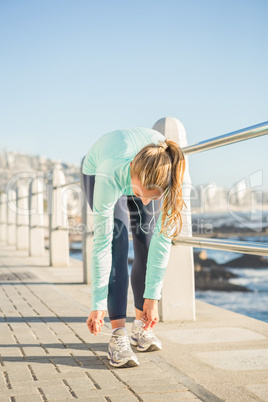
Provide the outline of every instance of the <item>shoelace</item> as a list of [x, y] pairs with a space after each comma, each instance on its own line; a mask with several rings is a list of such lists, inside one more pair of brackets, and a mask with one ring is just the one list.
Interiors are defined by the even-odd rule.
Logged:
[[139, 326], [138, 330], [134, 332], [138, 332], [141, 335], [146, 338], [151, 338], [155, 337], [155, 336], [152, 330], [147, 330], [149, 331], [144, 330], [143, 327]]
[[115, 341], [117, 345], [119, 351], [121, 352], [125, 350], [129, 350], [130, 346], [129, 339], [127, 335], [112, 335], [115, 339], [116, 337]]
[[[108, 336], [112, 337], [110, 336], [116, 337], [120, 337], [123, 335], [116, 335], [112, 333], [109, 333], [103, 332], [102, 331], [97, 334], [99, 335], [104, 335]], [[128, 334], [124, 336], [129, 337], [132, 336], [130, 335], [132, 334]]]

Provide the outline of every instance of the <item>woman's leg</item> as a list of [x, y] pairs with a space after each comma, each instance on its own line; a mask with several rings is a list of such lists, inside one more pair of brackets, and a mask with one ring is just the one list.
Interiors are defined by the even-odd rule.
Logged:
[[114, 211], [114, 229], [112, 245], [112, 265], [109, 282], [108, 305], [108, 310], [112, 328], [124, 327], [125, 323], [127, 306], [127, 298], [129, 281], [128, 264], [128, 253], [129, 245], [128, 234], [129, 222], [127, 212], [127, 196], [122, 196], [116, 203]]
[[[127, 296], [129, 280], [128, 267], [128, 224], [129, 226], [127, 211], [127, 196], [122, 196], [117, 202], [114, 209], [114, 227], [112, 245], [112, 264], [108, 289], [108, 312], [110, 320], [111, 320], [112, 328], [124, 327], [125, 323], [127, 303]], [[95, 180], [95, 176], [91, 175], [83, 175], [84, 190], [91, 209], [93, 210], [93, 200]]]
[[[144, 302], [143, 295], [145, 288], [145, 281], [147, 260], [150, 242], [154, 231], [154, 227], [156, 224], [159, 216], [161, 204], [161, 200], [157, 201], [152, 201], [147, 205], [143, 204], [140, 198], [133, 196], [128, 196], [128, 206], [130, 213], [130, 223], [132, 232], [134, 253], [134, 259], [131, 272], [131, 281], [134, 297], [134, 301], [136, 312], [136, 319], [140, 320], [143, 313], [143, 304]], [[152, 219], [154, 215], [152, 211], [154, 206], [155, 215], [154, 219]]]

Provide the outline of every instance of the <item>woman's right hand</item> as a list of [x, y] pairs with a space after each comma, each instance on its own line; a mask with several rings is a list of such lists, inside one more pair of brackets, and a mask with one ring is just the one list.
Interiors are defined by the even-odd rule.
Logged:
[[104, 324], [104, 319], [105, 311], [91, 311], [91, 312], [87, 320], [87, 325], [89, 329], [89, 331], [95, 335], [97, 335], [101, 330], [101, 328]]

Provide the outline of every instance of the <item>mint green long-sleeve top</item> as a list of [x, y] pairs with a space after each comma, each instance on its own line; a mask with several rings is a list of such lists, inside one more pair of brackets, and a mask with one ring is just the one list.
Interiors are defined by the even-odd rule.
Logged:
[[[91, 260], [91, 268], [92, 310], [107, 310], [107, 304], [108, 284], [112, 261], [112, 252], [111, 248], [113, 235], [114, 221], [114, 207], [118, 199], [123, 195], [134, 195], [132, 187], [130, 172], [130, 163], [143, 147], [151, 143], [158, 144], [166, 139], [161, 133], [154, 130], [145, 128], [134, 128], [113, 131], [104, 135], [89, 149], [83, 162], [82, 171], [85, 175], [95, 175], [95, 182], [93, 204], [94, 237]], [[150, 244], [147, 261], [144, 298], [160, 300], [161, 296], [161, 291], [165, 272], [168, 262], [172, 240], [160, 233], [161, 228], [162, 212], [160, 212]]]

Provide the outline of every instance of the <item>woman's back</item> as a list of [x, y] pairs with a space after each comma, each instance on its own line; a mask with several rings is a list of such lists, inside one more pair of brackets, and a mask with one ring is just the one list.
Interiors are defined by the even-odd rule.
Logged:
[[132, 160], [139, 151], [145, 146], [151, 143], [158, 144], [159, 141], [164, 141], [165, 137], [160, 133], [152, 129], [144, 128], [130, 128], [132, 129], [115, 130], [104, 135], [95, 142], [88, 151], [84, 161], [84, 167], [83, 172], [86, 174], [94, 174], [97, 168], [104, 160], [111, 159], [117, 159]]

